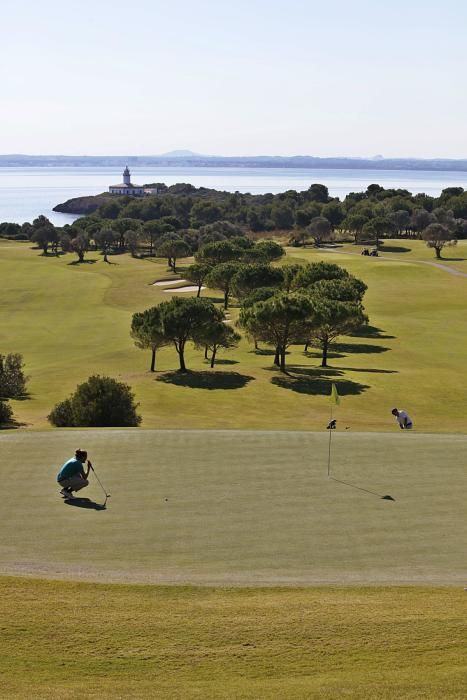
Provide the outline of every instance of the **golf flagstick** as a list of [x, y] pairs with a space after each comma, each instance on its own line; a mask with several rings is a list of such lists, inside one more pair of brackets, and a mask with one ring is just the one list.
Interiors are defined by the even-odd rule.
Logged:
[[331, 403], [330, 420], [327, 428], [329, 431], [328, 456], [328, 463], [327, 472], [328, 478], [330, 477], [331, 457], [331, 452], [332, 432], [336, 427], [336, 421], [333, 417], [333, 413], [332, 402], [339, 406], [340, 402], [340, 399], [335, 383], [332, 383], [331, 396]]

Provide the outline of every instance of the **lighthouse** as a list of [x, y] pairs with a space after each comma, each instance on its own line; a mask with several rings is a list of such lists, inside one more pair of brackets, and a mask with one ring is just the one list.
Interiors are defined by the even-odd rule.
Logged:
[[131, 182], [131, 174], [127, 165], [123, 173], [123, 182], [109, 187], [109, 192], [112, 194], [118, 194], [136, 196], [142, 196], [145, 194], [145, 190], [143, 186], [135, 184]]

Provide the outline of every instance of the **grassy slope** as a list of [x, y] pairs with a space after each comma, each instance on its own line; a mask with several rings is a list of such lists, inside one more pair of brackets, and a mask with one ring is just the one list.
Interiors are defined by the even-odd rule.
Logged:
[[219, 589], [109, 586], [85, 584], [29, 581], [5, 578], [0, 580], [0, 675], [2, 679], [1, 698], [140, 698], [197, 698], [278, 699], [320, 698], [326, 700], [341, 698], [396, 700], [459, 699], [465, 697], [465, 635], [466, 593], [449, 589], [390, 588], [359, 589]]
[[[391, 426], [390, 407], [401, 404], [412, 412], [418, 429], [426, 431], [464, 431], [465, 394], [463, 388], [467, 331], [465, 300], [466, 279], [408, 261], [410, 257], [426, 255], [426, 247], [415, 241], [412, 253], [399, 253], [401, 263], [312, 250], [289, 250], [288, 260], [333, 260], [363, 278], [370, 287], [365, 301], [372, 325], [381, 329], [381, 337], [343, 339], [326, 372], [321, 371], [317, 352], [306, 357], [300, 348], [293, 347], [288, 357], [293, 377], [285, 383], [273, 368], [271, 354], [256, 354], [245, 340], [239, 348], [219, 358], [232, 364], [220, 364], [213, 378], [199, 351], [188, 351], [188, 367], [208, 373], [189, 377], [185, 385], [156, 381], [148, 371], [149, 355], [133, 347], [128, 331], [132, 313], [171, 297], [150, 282], [168, 276], [163, 262], [139, 261], [126, 256], [115, 258], [116, 265], [105, 265], [95, 253], [88, 256], [97, 262], [80, 266], [70, 264], [74, 257], [44, 258], [25, 245], [0, 244], [0, 274], [3, 282], [0, 303], [0, 345], [2, 352], [17, 351], [24, 353], [30, 378], [31, 399], [14, 405], [17, 418], [33, 428], [47, 428], [46, 414], [92, 372], [106, 373], [129, 382], [136, 392], [144, 418], [143, 427], [184, 428], [255, 428], [320, 429], [327, 415], [330, 381], [337, 381], [340, 393], [347, 396], [342, 409], [344, 419], [357, 429], [384, 430]], [[158, 361], [160, 371], [177, 368], [176, 352], [170, 348], [161, 350]], [[461, 257], [467, 244], [460, 243], [455, 255]]]
[[[328, 434], [255, 431], [90, 431], [12, 432], [0, 438], [0, 477], [9, 496], [3, 498], [0, 555], [3, 572], [121, 581], [262, 584], [377, 583], [463, 584], [467, 577], [465, 553], [466, 529], [465, 505], [467, 437], [459, 435], [427, 435], [398, 431], [394, 434], [335, 432], [332, 438], [332, 475], [340, 482], [327, 477]], [[112, 495], [107, 511], [86, 510], [62, 503], [55, 480], [57, 469], [78, 444], [88, 448], [101, 480]], [[94, 479], [83, 495], [102, 503], [103, 495]], [[390, 494], [396, 501], [380, 499]]]
[[[163, 563], [169, 578], [176, 572], [192, 580], [239, 573], [294, 577], [316, 571], [325, 580], [381, 577], [394, 581], [410, 572], [414, 580], [460, 581], [465, 572], [463, 483], [466, 445], [462, 437], [410, 435], [334, 435], [334, 476], [369, 490], [394, 494], [396, 502], [383, 501], [370, 493], [325, 479], [326, 445], [322, 435], [258, 435], [140, 432], [96, 432], [62, 431], [48, 434], [12, 432], [0, 438], [1, 479], [17, 497], [2, 502], [1, 559], [5, 568], [63, 576], [67, 566], [76, 576], [144, 575]], [[464, 623], [466, 594], [450, 589], [355, 588], [243, 590], [105, 586], [1, 578], [0, 583], [0, 672], [3, 698], [72, 698], [190, 698], [462, 698], [465, 693]], [[167, 296], [146, 283], [166, 275], [165, 266], [119, 258], [119, 265], [67, 266], [71, 258], [43, 260], [27, 247], [0, 244], [0, 349], [24, 352], [31, 377], [32, 400], [15, 404], [17, 416], [40, 428], [50, 407], [95, 370], [123, 376], [136, 388], [147, 426], [321, 428], [328, 414], [327, 385], [298, 376], [295, 391], [270, 384], [269, 358], [253, 355], [247, 345], [229, 355], [241, 363], [228, 368], [256, 378], [240, 390], [206, 390], [153, 383], [144, 354], [131, 347], [127, 336], [131, 313]], [[339, 409], [340, 425], [351, 423], [352, 428], [387, 428], [387, 405], [403, 402], [416, 414], [418, 429], [465, 430], [462, 385], [465, 281], [430, 268], [341, 256], [340, 262], [370, 283], [367, 306], [373, 323], [395, 338], [344, 340], [368, 347], [332, 359], [333, 368], [354, 367], [339, 374], [341, 394], [359, 382], [369, 386], [361, 398], [349, 394]], [[112, 497], [112, 507], [103, 512], [66, 507], [51, 490], [55, 463], [80, 441], [89, 446]], [[401, 259], [435, 259], [415, 243], [413, 253], [400, 254]], [[295, 350], [289, 359], [308, 368], [318, 363]], [[163, 370], [176, 366], [173, 351], [160, 353]], [[298, 251], [302, 259], [320, 259], [316, 251]], [[204, 368], [198, 352], [190, 357], [191, 367]], [[388, 347], [388, 352], [368, 352], [370, 345]], [[101, 497], [94, 483], [86, 496]], [[465, 270], [463, 259], [447, 263]], [[398, 303], [410, 291], [409, 306]], [[155, 482], [146, 476], [154, 468]]]

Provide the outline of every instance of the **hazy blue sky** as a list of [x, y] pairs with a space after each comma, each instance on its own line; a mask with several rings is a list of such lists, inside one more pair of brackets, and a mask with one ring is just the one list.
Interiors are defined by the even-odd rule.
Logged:
[[197, 152], [228, 155], [279, 154], [445, 157], [467, 157], [466, 106], [466, 52], [467, 6], [459, 0], [391, 0], [328, 0], [231, 0], [162, 1], [158, 0], [42, 0], [2, 0], [0, 18], [1, 64], [0, 153], [127, 154], [155, 154], [184, 147]]

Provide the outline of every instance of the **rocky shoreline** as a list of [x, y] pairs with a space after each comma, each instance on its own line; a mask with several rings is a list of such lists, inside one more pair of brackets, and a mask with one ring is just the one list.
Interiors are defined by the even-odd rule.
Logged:
[[93, 213], [104, 203], [112, 200], [113, 199], [112, 195], [105, 193], [92, 196], [84, 196], [70, 199], [63, 203], [56, 205], [53, 209], [53, 211], [67, 214], [88, 215]]

